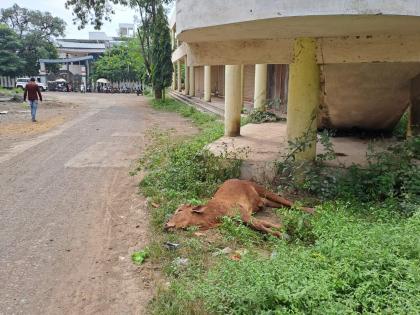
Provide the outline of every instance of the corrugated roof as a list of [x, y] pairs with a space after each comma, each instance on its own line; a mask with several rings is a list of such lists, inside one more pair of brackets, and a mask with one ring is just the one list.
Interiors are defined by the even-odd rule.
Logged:
[[106, 47], [104, 43], [95, 43], [77, 42], [73, 42], [57, 40], [57, 45], [60, 47], [64, 48], [83, 49], [105, 49]]

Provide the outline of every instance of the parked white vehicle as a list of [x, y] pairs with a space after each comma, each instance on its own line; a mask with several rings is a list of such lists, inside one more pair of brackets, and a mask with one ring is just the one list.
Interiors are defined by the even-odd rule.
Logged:
[[[20, 88], [24, 89], [27, 83], [29, 82], [30, 78], [24, 77], [26, 78], [17, 78], [16, 81], [16, 88]], [[41, 91], [46, 91], [47, 89], [47, 85], [38, 81], [40, 80], [37, 78], [36, 82], [40, 88]]]

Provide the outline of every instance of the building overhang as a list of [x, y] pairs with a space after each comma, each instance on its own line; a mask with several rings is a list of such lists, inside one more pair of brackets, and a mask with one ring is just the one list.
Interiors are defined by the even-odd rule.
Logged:
[[240, 3], [233, 1], [219, 0], [207, 1], [183, 0], [177, 2], [176, 10], [177, 34], [179, 39], [188, 43], [195, 42], [231, 40], [310, 37], [329, 37], [388, 34], [393, 35], [412, 34], [416, 33], [420, 24], [420, 8], [418, 0], [321, 0], [315, 1], [293, 0], [266, 0], [262, 1], [248, 0], [241, 0]]
[[79, 53], [86, 54], [94, 53], [97, 54], [101, 54], [105, 52], [105, 49], [73, 49], [63, 48], [59, 48], [57, 49], [59, 53], [70, 53], [68, 54], [76, 53], [81, 54]]
[[76, 62], [89, 61], [94, 59], [93, 56], [83, 56], [85, 57], [67, 58], [49, 59], [39, 59], [39, 63], [50, 64], [59, 64], [72, 63]]
[[338, 63], [382, 62], [420, 62], [420, 6], [418, 0], [324, 0], [314, 1], [294, 0], [266, 0], [262, 1], [248, 0], [241, 0], [240, 6], [232, 1], [220, 0], [206, 1], [184, 0], [177, 1], [176, 14], [176, 23], [177, 39], [184, 43], [173, 53], [172, 59], [173, 63], [186, 55], [188, 65], [251, 64], [263, 63], [286, 64], [293, 62], [293, 43], [295, 38], [304, 37], [316, 38], [318, 45], [317, 57], [319, 64]]
[[172, 54], [172, 61], [173, 63], [185, 57], [188, 53], [189, 46], [185, 43], [183, 43], [175, 49]]
[[212, 26], [193, 29], [181, 29], [177, 27], [178, 34], [177, 38], [182, 41], [190, 43], [198, 42], [257, 39], [287, 38], [308, 37], [333, 37], [352, 36], [375, 35], [406, 35], [419, 33], [420, 25], [420, 17], [406, 16], [382, 16], [370, 15], [354, 16], [317, 16], [278, 18]]
[[[374, 36], [354, 36], [321, 38], [317, 39], [317, 63], [323, 64], [386, 62], [420, 62], [420, 34], [407, 36], [392, 36], [388, 35]], [[192, 43], [184, 43], [172, 54], [172, 62], [176, 61], [187, 56], [187, 62], [189, 66], [210, 65], [243, 64], [256, 64], [260, 63], [273, 64], [290, 64], [293, 60], [293, 39], [258, 39], [254, 40], [220, 41]]]

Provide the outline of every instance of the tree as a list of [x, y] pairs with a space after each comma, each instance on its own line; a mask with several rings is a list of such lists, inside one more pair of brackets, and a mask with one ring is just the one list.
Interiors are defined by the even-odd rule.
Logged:
[[22, 59], [18, 57], [17, 52], [21, 47], [21, 43], [16, 33], [6, 25], [0, 23], [0, 75], [11, 76], [15, 76], [21, 73], [25, 65], [25, 63]]
[[[17, 52], [17, 57], [24, 61], [25, 66], [16, 74], [35, 75], [39, 73], [39, 64], [38, 60], [42, 58], [57, 58], [58, 54], [54, 42], [54, 37], [63, 36], [66, 24], [62, 18], [54, 17], [48, 12], [41, 12], [37, 10], [30, 10], [21, 7], [16, 4], [11, 7], [0, 10], [0, 22], [7, 24], [12, 29], [15, 31], [21, 44]], [[57, 64], [52, 65], [48, 65], [47, 69], [54, 72], [59, 69]]]
[[107, 50], [101, 58], [94, 63], [93, 76], [95, 80], [102, 77], [110, 80], [114, 82], [125, 81], [136, 81], [138, 80], [143, 81], [145, 76], [145, 70], [143, 60], [139, 52], [138, 40], [131, 40], [126, 43], [124, 43], [119, 46], [115, 46]]
[[103, 20], [107, 21], [111, 21], [111, 15], [115, 13], [112, 7], [109, 3], [120, 4], [125, 6], [131, 4], [132, 0], [98, 0], [94, 1], [90, 0], [66, 0], [65, 6], [67, 9], [72, 8], [74, 14], [77, 17], [73, 19], [74, 24], [79, 23], [78, 29], [82, 29], [88, 24], [94, 25], [95, 29], [99, 30], [103, 24]]
[[[80, 21], [79, 28], [83, 28], [88, 23], [95, 26], [96, 29], [100, 29], [104, 20], [110, 20], [111, 16], [114, 12], [112, 6], [108, 5], [111, 3], [115, 4], [128, 5], [139, 10], [140, 16], [140, 25], [138, 29], [137, 35], [139, 39], [140, 49], [148, 76], [153, 77], [153, 72], [160, 72], [159, 67], [166, 67], [166, 63], [162, 64], [158, 63], [154, 64], [154, 59], [160, 59], [153, 57], [154, 46], [157, 39], [155, 36], [156, 25], [160, 23], [159, 18], [160, 11], [164, 4], [169, 4], [173, 0], [98, 0], [94, 1], [88, 0], [66, 0], [66, 8], [72, 8], [76, 18], [74, 21]], [[160, 44], [163, 44], [163, 36], [160, 40]], [[165, 37], [169, 43], [171, 39]], [[166, 73], [166, 70], [162, 70], [162, 73]], [[160, 85], [156, 86], [159, 90]], [[163, 27], [163, 23], [159, 26]], [[160, 93], [154, 94], [158, 96]], [[167, 29], [167, 24], [164, 25]], [[163, 58], [163, 55], [159, 57]]]
[[28, 9], [19, 7], [16, 3], [12, 7], [0, 10], [0, 22], [7, 24], [11, 28], [17, 33], [20, 39], [29, 29], [29, 18]]
[[163, 100], [165, 97], [165, 88], [170, 86], [172, 82], [172, 74], [173, 68], [171, 58], [171, 50], [170, 37], [167, 19], [162, 6], [158, 8], [157, 16], [153, 28], [153, 32], [152, 60], [152, 83], [154, 90], [156, 99], [161, 99], [163, 94]]
[[[53, 43], [46, 40], [43, 40], [41, 35], [37, 32], [31, 32], [24, 36], [22, 40], [22, 47], [19, 51], [18, 55], [21, 59], [25, 61], [25, 66], [23, 70], [23, 74], [28, 75], [37, 75], [39, 72], [39, 59], [53, 59], [58, 58], [58, 53], [56, 48]], [[54, 72], [58, 71], [59, 64], [52, 64], [47, 66], [47, 70]]]
[[66, 25], [65, 21], [58, 17], [54, 17], [48, 12], [43, 12], [36, 10], [30, 10], [21, 7], [15, 4], [12, 7], [0, 10], [0, 22], [5, 23], [17, 33], [21, 39], [26, 35], [30, 33], [37, 33], [40, 38], [47, 41], [52, 42], [54, 37], [64, 36], [65, 27]]

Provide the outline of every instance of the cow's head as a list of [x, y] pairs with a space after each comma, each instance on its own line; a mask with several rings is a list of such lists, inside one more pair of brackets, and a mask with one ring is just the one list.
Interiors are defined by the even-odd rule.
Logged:
[[192, 226], [202, 227], [206, 226], [206, 220], [203, 215], [206, 206], [195, 206], [188, 204], [184, 205], [181, 205], [174, 214], [165, 225], [165, 230], [176, 229], [183, 229]]

